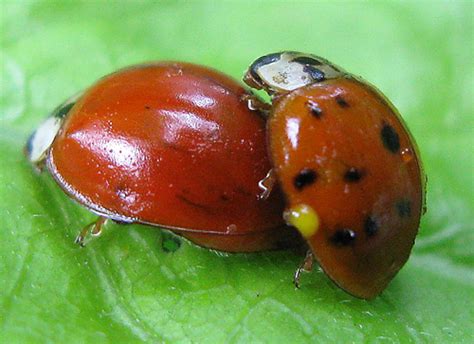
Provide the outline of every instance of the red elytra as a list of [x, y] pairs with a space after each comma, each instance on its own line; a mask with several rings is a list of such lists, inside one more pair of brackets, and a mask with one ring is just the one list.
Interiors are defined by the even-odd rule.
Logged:
[[283, 52], [262, 57], [252, 64], [244, 80], [251, 86], [264, 89], [273, 96], [272, 108], [268, 123], [268, 139], [274, 171], [288, 202], [285, 216], [288, 223], [298, 229], [305, 238], [314, 256], [331, 279], [348, 293], [361, 298], [372, 298], [381, 293], [407, 260], [415, 240], [423, 210], [425, 178], [416, 144], [395, 108], [378, 90], [320, 57], [294, 52]]
[[230, 252], [247, 252], [277, 248], [290, 242], [291, 232], [284, 225], [281, 215], [284, 206], [281, 194], [276, 190], [266, 199], [258, 198], [262, 191], [258, 183], [264, 179], [271, 167], [267, 157], [265, 139], [265, 122], [258, 111], [250, 110], [248, 105], [249, 93], [234, 80], [210, 68], [186, 63], [163, 62], [139, 65], [124, 69], [103, 78], [85, 92], [68, 111], [52, 144], [45, 153], [46, 167], [59, 185], [69, 196], [99, 215], [120, 222], [132, 222], [168, 228], [202, 246]]

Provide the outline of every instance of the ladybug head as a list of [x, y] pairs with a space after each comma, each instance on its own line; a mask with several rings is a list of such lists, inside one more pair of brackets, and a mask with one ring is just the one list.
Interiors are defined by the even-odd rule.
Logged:
[[313, 55], [296, 52], [284, 51], [263, 56], [254, 61], [249, 68], [244, 78], [245, 83], [254, 88], [259, 89], [263, 89], [271, 94], [286, 93], [307, 85], [324, 81], [324, 80], [337, 78], [346, 74], [343, 70], [324, 59]]

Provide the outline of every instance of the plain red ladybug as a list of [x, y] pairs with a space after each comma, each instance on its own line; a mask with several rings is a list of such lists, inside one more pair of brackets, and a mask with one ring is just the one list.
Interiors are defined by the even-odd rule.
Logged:
[[271, 249], [287, 244], [290, 232], [281, 218], [284, 201], [278, 192], [267, 197], [260, 197], [265, 190], [266, 176], [271, 167], [267, 155], [265, 140], [265, 122], [260, 113], [248, 105], [259, 101], [230, 77], [209, 68], [186, 63], [165, 62], [139, 65], [124, 69], [103, 78], [85, 92], [65, 102], [30, 137], [26, 149], [29, 160], [37, 166], [44, 165], [66, 194], [101, 217], [96, 222], [84, 228], [77, 240], [80, 244], [89, 230], [96, 234], [108, 218], [120, 223], [138, 223], [168, 228], [200, 245], [224, 251], [243, 252]]
[[394, 106], [374, 87], [320, 57], [296, 52], [281, 52], [260, 57], [250, 66], [244, 81], [252, 87], [266, 90], [272, 97], [272, 106], [267, 125], [268, 141], [274, 173], [286, 196], [287, 206], [284, 216], [288, 224], [294, 226], [308, 242], [311, 252], [294, 277], [297, 284], [301, 271], [310, 267], [314, 256], [322, 268], [335, 283], [350, 294], [362, 298], [373, 298], [383, 290], [407, 260], [415, 240], [424, 206], [424, 188], [425, 180], [418, 151], [414, 140]]

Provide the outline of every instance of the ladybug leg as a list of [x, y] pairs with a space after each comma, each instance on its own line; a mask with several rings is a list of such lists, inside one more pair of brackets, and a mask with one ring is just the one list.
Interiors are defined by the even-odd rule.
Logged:
[[259, 188], [263, 191], [258, 195], [258, 199], [261, 200], [266, 200], [269, 196], [276, 182], [276, 177], [273, 169], [270, 169], [266, 176], [261, 180], [258, 183]]
[[42, 160], [32, 163], [33, 168], [36, 173], [40, 174], [44, 171], [46, 164], [46, 158], [42, 159]]
[[33, 164], [34, 170], [38, 173], [42, 173], [44, 171], [45, 167], [45, 160], [43, 160], [37, 163]]
[[76, 238], [75, 243], [80, 245], [81, 247], [85, 247], [85, 241], [86, 237], [90, 234], [95, 237], [100, 235], [103, 227], [106, 223], [108, 219], [108, 218], [100, 216], [96, 221], [95, 221], [89, 224], [84, 227]]
[[267, 118], [271, 109], [271, 105], [262, 101], [256, 96], [252, 94], [245, 94], [242, 98], [243, 100], [247, 102], [247, 106], [250, 110], [259, 112], [264, 116], [262, 117]]
[[295, 272], [293, 281], [296, 288], [300, 288], [300, 281], [301, 273], [304, 272], [308, 272], [312, 271], [314, 259], [313, 254], [311, 250], [308, 250], [305, 257], [303, 261], [300, 265]]

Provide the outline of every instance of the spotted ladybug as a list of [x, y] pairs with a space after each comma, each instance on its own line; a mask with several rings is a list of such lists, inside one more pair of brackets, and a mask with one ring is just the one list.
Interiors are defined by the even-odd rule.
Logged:
[[224, 251], [237, 252], [257, 251], [276, 248], [289, 243], [291, 231], [287, 229], [280, 215], [284, 208], [283, 197], [277, 192], [265, 198], [266, 175], [271, 168], [267, 154], [265, 140], [265, 121], [260, 112], [251, 108], [259, 101], [234, 80], [210, 68], [186, 63], [162, 62], [133, 66], [104, 77], [86, 91], [65, 102], [31, 135], [26, 148], [27, 157], [36, 167], [44, 166], [64, 192], [91, 211], [99, 215], [99, 220], [84, 228], [76, 241], [83, 244], [85, 235], [90, 231], [97, 234], [107, 219], [120, 223], [136, 223], [167, 228], [200, 245]]
[[296, 52], [281, 52], [261, 57], [251, 64], [244, 80], [251, 87], [264, 90], [272, 96], [272, 105], [267, 124], [267, 137], [274, 173], [286, 197], [287, 205], [284, 215], [286, 222], [297, 229], [306, 240], [310, 248], [307, 259], [294, 276], [298, 284], [300, 272], [310, 267], [313, 255], [328, 276], [342, 289], [357, 297], [370, 299], [382, 292], [409, 257], [424, 209], [424, 196], [425, 178], [416, 144], [396, 109], [384, 95], [373, 86], [320, 57]]

